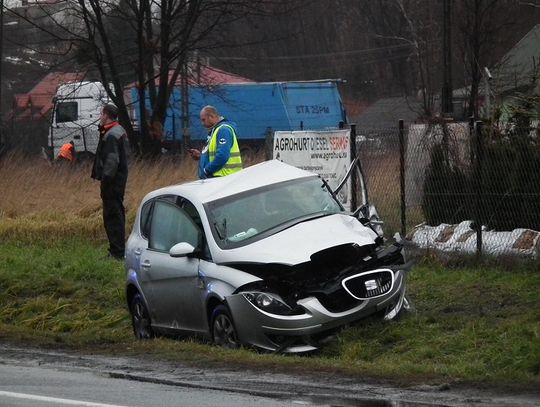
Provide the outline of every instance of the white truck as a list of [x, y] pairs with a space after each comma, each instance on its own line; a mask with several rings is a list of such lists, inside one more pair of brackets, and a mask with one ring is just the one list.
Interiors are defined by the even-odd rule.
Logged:
[[110, 101], [102, 83], [98, 82], [83, 81], [66, 83], [59, 86], [53, 100], [54, 104], [51, 125], [49, 131], [49, 145], [53, 160], [57, 157], [59, 150], [63, 144], [73, 141], [78, 156], [89, 156], [95, 154], [99, 139], [98, 126], [102, 106]]

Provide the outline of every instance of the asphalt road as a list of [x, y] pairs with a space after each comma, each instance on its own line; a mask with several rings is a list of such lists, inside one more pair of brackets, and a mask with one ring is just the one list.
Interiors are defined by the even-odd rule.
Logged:
[[41, 407], [62, 406], [113, 407], [128, 406], [132, 407], [163, 406], [186, 406], [209, 407], [213, 406], [228, 407], [244, 406], [277, 407], [295, 405], [293, 400], [285, 401], [217, 390], [201, 389], [135, 381], [124, 379], [113, 379], [109, 376], [102, 375], [90, 370], [60, 370], [37, 366], [0, 365], [0, 406], [7, 407]]
[[304, 375], [248, 370], [231, 366], [216, 367], [184, 365], [156, 360], [143, 356], [116, 356], [16, 347], [0, 343], [0, 406], [30, 406], [34, 407], [69, 406], [105, 407], [124, 406], [136, 407], [189, 406], [203, 407], [208, 406], [295, 406], [302, 405], [344, 407], [428, 407], [438, 406], [461, 407], [540, 407], [540, 393], [515, 392], [511, 394], [500, 391], [472, 388], [454, 388], [452, 384], [406, 387], [397, 387], [382, 383], [367, 383], [360, 377], [344, 377], [327, 373]]

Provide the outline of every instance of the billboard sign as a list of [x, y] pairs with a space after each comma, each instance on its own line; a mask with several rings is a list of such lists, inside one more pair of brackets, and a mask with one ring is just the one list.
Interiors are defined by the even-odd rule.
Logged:
[[[278, 131], [274, 133], [273, 158], [302, 169], [318, 174], [328, 182], [330, 188], [335, 189], [344, 177], [351, 162], [350, 147], [350, 129], [345, 130], [319, 131]], [[339, 193], [338, 198], [347, 210], [350, 210], [351, 184], [349, 180]]]

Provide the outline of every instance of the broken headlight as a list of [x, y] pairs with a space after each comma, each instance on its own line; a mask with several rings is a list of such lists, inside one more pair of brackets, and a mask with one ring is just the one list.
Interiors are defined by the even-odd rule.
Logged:
[[290, 307], [285, 303], [278, 297], [274, 295], [269, 293], [257, 292], [244, 292], [243, 295], [246, 299], [256, 307], [261, 310], [272, 314], [283, 315], [289, 315], [296, 314], [291, 307]]

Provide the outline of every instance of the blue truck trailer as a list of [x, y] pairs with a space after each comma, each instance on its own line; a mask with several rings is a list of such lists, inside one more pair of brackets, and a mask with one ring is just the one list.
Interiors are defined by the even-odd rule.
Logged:
[[[266, 82], [262, 83], [252, 82], [202, 86], [190, 84], [188, 88], [187, 121], [191, 142], [206, 142], [207, 131], [200, 123], [199, 115], [201, 108], [207, 105], [215, 106], [220, 114], [237, 124], [239, 140], [263, 141], [275, 131], [312, 130], [334, 129], [347, 120], [338, 88], [338, 80], [319, 80], [317, 81], [289, 82]], [[182, 112], [183, 101], [180, 87], [175, 87], [172, 92], [164, 126], [164, 144], [182, 142], [185, 124]], [[132, 118], [136, 127], [140, 113], [138, 92], [135, 87], [129, 91]], [[150, 110], [150, 105], [148, 99], [145, 106]]]

